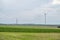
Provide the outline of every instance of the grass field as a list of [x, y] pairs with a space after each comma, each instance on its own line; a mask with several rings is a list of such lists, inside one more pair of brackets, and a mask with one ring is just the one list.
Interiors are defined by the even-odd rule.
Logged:
[[45, 28], [50, 29], [57, 29], [57, 26], [44, 26], [32, 25], [0, 25], [0, 27], [6, 27], [17, 28], [34, 28], [43, 29], [47, 29]]
[[60, 40], [60, 33], [27, 33], [15, 32], [0, 32], [0, 40]]
[[50, 26], [16, 26], [12, 25], [14, 26], [8, 25], [3, 26], [5, 25], [1, 25], [0, 28], [0, 32], [23, 32], [36, 33], [52, 33], [50, 32], [55, 33], [60, 33], [60, 29], [56, 27]]
[[10, 25], [0, 25], [0, 40], [60, 40], [60, 29], [55, 26], [22, 26]]

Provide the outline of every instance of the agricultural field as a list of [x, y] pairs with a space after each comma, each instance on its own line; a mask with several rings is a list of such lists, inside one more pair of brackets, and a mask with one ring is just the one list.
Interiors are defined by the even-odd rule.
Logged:
[[23, 33], [19, 32], [0, 32], [0, 40], [60, 40], [60, 33], [25, 33], [21, 32]]
[[57, 28], [57, 26], [28, 26], [24, 25], [26, 26], [20, 25], [22, 26], [18, 25], [0, 25], [0, 40], [60, 40], [60, 28]]
[[45, 28], [50, 29], [57, 29], [57, 26], [45, 26], [33, 25], [0, 25], [0, 27], [6, 27], [17, 28], [34, 28], [43, 29], [47, 29]]
[[23, 32], [36, 33], [52, 33], [50, 32], [55, 33], [60, 33], [60, 29], [56, 27], [50, 26], [22, 26], [18, 25], [20, 26], [16, 25], [1, 25], [0, 28], [0, 32]]

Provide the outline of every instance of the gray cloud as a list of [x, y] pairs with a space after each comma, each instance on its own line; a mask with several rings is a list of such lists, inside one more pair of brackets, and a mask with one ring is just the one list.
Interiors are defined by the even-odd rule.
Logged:
[[[0, 18], [8, 20], [10, 17], [10, 20], [15, 19], [14, 20], [16, 19], [14, 18], [18, 18], [19, 19], [19, 23], [44, 23], [44, 13], [47, 13], [47, 23], [56, 23], [56, 21], [57, 21], [57, 24], [60, 19], [58, 17], [60, 17], [59, 12], [60, 14], [60, 9], [59, 11], [60, 7], [59, 5], [52, 5], [52, 0], [2, 0], [2, 4], [0, 6], [1, 6], [0, 9], [1, 10], [0, 13]], [[55, 20], [56, 18], [58, 19], [56, 20]], [[5, 21], [5, 23], [6, 23], [6, 22]], [[7, 21], [7, 23], [8, 23], [8, 22]], [[10, 22], [11, 22], [11, 21], [10, 21]]]

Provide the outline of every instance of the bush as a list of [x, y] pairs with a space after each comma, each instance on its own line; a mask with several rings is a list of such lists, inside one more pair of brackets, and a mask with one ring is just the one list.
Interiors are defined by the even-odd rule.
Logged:
[[60, 26], [57, 27], [60, 28]]

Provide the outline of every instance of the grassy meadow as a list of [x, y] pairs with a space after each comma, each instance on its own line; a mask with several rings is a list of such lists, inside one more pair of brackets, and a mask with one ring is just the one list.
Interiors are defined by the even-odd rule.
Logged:
[[60, 29], [58, 28], [56, 27], [58, 26], [28, 26], [24, 25], [26, 26], [20, 25], [0, 25], [0, 40], [60, 40]]
[[0, 40], [60, 40], [60, 33], [27, 33], [15, 32], [0, 32]]

